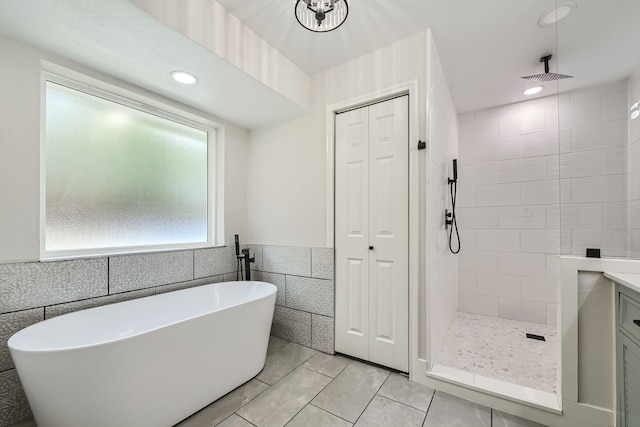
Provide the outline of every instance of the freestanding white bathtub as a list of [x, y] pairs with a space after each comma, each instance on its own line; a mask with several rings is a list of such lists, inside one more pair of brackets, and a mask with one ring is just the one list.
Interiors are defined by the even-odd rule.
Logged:
[[156, 427], [173, 425], [252, 378], [263, 368], [265, 360], [276, 295], [276, 286], [261, 282], [228, 282], [202, 286], [81, 311], [50, 319], [28, 327], [13, 335], [7, 342], [38, 427]]

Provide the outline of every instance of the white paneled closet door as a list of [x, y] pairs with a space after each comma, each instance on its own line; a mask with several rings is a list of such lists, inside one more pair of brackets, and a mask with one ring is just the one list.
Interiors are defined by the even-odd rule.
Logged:
[[336, 351], [403, 371], [408, 371], [408, 95], [336, 115], [335, 239], [336, 253]]

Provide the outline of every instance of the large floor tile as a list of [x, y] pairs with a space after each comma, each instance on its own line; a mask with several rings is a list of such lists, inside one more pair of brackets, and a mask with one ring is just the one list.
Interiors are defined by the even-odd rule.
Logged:
[[545, 427], [544, 425], [531, 421], [509, 414], [493, 409], [492, 412], [492, 427]]
[[425, 412], [416, 409], [384, 397], [376, 395], [370, 403], [355, 425], [357, 427], [421, 427], [425, 418]]
[[267, 354], [271, 354], [279, 350], [289, 344], [289, 341], [284, 340], [280, 338], [274, 336], [270, 336], [268, 345]]
[[314, 406], [309, 404], [288, 423], [286, 427], [351, 427], [352, 424], [336, 416]]
[[313, 401], [314, 405], [350, 422], [355, 422], [365, 409], [380, 387], [389, 375], [389, 371], [377, 367], [354, 361], [345, 368]]
[[267, 355], [264, 368], [257, 376], [257, 379], [266, 383], [272, 385], [279, 381], [286, 375], [304, 363], [304, 362], [317, 353], [315, 350], [294, 343], [290, 343], [285, 346]]
[[233, 414], [230, 416], [221, 423], [216, 426], [218, 427], [253, 427], [253, 424], [236, 415], [237, 414]]
[[176, 427], [193, 427], [214, 426], [221, 422], [254, 398], [270, 387], [259, 381], [253, 379], [229, 393], [178, 424]]
[[331, 380], [331, 378], [305, 368], [300, 367], [238, 411], [237, 414], [259, 427], [282, 427], [289, 421], [323, 389]]
[[314, 356], [305, 362], [304, 367], [334, 378], [353, 361], [342, 356], [325, 354], [323, 353], [319, 353]]
[[471, 426], [478, 427], [491, 427], [491, 409], [481, 405], [444, 393], [436, 391], [425, 420], [424, 427], [467, 427]]
[[392, 373], [387, 379], [377, 394], [394, 400], [425, 412], [428, 411], [434, 392], [434, 390], [414, 382], [403, 376], [398, 374]]

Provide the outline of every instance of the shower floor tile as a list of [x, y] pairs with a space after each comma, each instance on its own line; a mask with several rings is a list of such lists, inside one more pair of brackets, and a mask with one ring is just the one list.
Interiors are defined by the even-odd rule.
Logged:
[[[454, 319], [445, 339], [438, 363], [467, 372], [551, 393], [556, 392], [556, 370], [559, 357], [555, 327], [459, 312]], [[547, 341], [542, 341], [526, 338], [526, 332], [544, 336]]]

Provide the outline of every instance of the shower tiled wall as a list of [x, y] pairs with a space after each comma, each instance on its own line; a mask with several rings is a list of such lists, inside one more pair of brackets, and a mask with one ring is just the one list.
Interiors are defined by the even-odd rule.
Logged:
[[[0, 264], [0, 427], [8, 427], [30, 417], [31, 413], [8, 350], [6, 343], [11, 335], [24, 327], [52, 317], [74, 311], [214, 282], [236, 280], [236, 259], [232, 247], [215, 248], [119, 256], [81, 260], [8, 264]], [[256, 255], [256, 278], [278, 285], [277, 306], [274, 316], [273, 333], [326, 352], [333, 352], [333, 249], [271, 247], [251, 246]]]
[[604, 256], [627, 255], [626, 210], [627, 157], [626, 82], [622, 81], [561, 95], [460, 115], [459, 150], [459, 206], [458, 223], [461, 229], [462, 247], [459, 263], [459, 310], [468, 312], [536, 323], [555, 324], [558, 269], [557, 254], [584, 255], [585, 247], [601, 247]]

